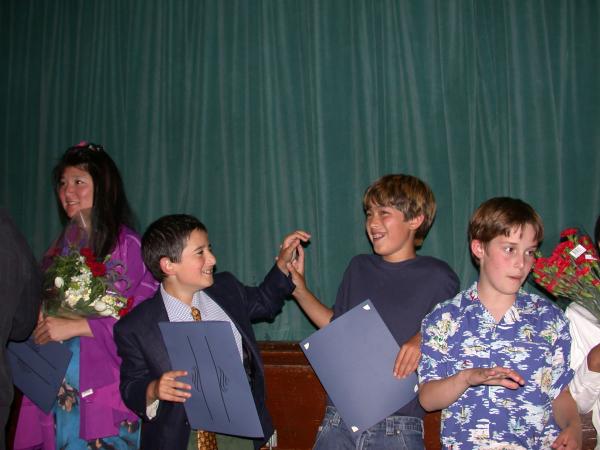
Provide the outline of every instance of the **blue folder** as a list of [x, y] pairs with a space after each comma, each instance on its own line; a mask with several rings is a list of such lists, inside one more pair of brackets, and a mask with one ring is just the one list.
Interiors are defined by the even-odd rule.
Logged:
[[9, 342], [7, 355], [14, 383], [18, 388], [42, 410], [47, 413], [51, 410], [57, 398], [58, 392], [67, 370], [68, 365], [73, 353], [64, 345], [57, 342], [52, 342], [42, 345], [35, 344], [31, 338], [27, 341], [20, 343]]
[[263, 437], [263, 432], [245, 370], [235, 342], [230, 323], [218, 321], [203, 321], [199, 322], [160, 322], [159, 326], [174, 370], [184, 370], [188, 372], [188, 376], [179, 378], [192, 386], [191, 397], [184, 404], [189, 423], [193, 429], [200, 429], [225, 434], [256, 438]]
[[404, 379], [398, 379], [393, 376], [395, 360], [399, 351], [399, 346], [371, 302], [366, 300], [302, 341], [300, 345], [326, 391], [345, 423], [357, 439], [365, 429], [374, 425], [395, 412], [417, 396], [418, 382], [416, 372]]

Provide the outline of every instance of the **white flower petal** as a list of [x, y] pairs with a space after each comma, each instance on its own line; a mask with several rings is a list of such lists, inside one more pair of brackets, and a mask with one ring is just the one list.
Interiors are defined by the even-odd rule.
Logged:
[[55, 286], [60, 289], [61, 288], [64, 286], [64, 279], [61, 277], [56, 277], [54, 281]]
[[101, 313], [101, 314], [108, 309], [106, 304], [101, 300], [96, 300], [93, 305], [95, 310]]

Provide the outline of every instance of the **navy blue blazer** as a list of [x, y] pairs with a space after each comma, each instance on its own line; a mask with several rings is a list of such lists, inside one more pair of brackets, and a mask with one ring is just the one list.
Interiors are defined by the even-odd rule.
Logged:
[[[141, 303], [115, 325], [114, 335], [119, 355], [122, 359], [121, 370], [120, 391], [125, 404], [143, 419], [141, 435], [141, 449], [171, 450], [186, 449], [190, 432], [190, 428], [182, 403], [160, 401], [156, 417], [151, 420], [146, 416], [146, 390], [149, 383], [172, 369], [158, 324], [169, 320], [159, 289], [154, 297]], [[280, 312], [285, 297], [291, 294], [294, 284], [275, 265], [258, 287], [245, 286], [230, 273], [216, 273], [214, 284], [205, 291], [231, 318], [241, 335], [243, 348], [249, 355], [252, 376], [251, 387], [259, 417], [263, 428], [265, 438], [253, 441], [256, 449], [260, 448], [273, 432], [272, 422], [265, 404], [265, 389], [263, 365], [251, 322], [272, 319]]]

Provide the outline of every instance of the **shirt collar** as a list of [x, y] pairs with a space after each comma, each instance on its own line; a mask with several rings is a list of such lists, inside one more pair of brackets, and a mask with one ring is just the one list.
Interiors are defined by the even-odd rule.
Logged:
[[201, 292], [203, 291], [198, 291], [194, 293], [191, 306], [185, 303], [179, 299], [171, 295], [164, 289], [164, 285], [161, 282], [160, 289], [163, 301], [170, 321], [178, 321], [193, 320], [191, 313], [191, 308], [194, 307], [199, 308], [200, 304]]
[[[528, 295], [526, 291], [520, 288], [516, 296], [515, 301], [512, 306], [508, 309], [503, 318], [506, 323], [512, 323], [520, 321], [522, 312], [524, 311], [527, 301]], [[476, 280], [466, 292], [466, 295], [470, 302], [479, 304], [481, 308], [485, 309], [479, 297], [477, 289], [478, 283]]]

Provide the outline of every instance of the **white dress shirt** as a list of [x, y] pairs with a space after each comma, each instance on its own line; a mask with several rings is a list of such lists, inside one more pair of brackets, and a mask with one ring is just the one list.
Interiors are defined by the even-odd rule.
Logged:
[[[230, 323], [236, 344], [241, 359], [243, 362], [242, 340], [241, 335], [229, 316], [225, 312], [214, 300], [203, 291], [198, 291], [194, 293], [191, 306], [184, 303], [178, 299], [172, 296], [166, 291], [161, 283], [160, 288], [161, 294], [167, 313], [170, 322], [185, 322], [194, 320], [191, 313], [192, 306], [198, 308], [202, 316], [202, 320], [213, 321], [225, 321]], [[159, 404], [158, 398], [151, 404], [147, 406], [146, 412], [149, 419], [155, 418]]]

